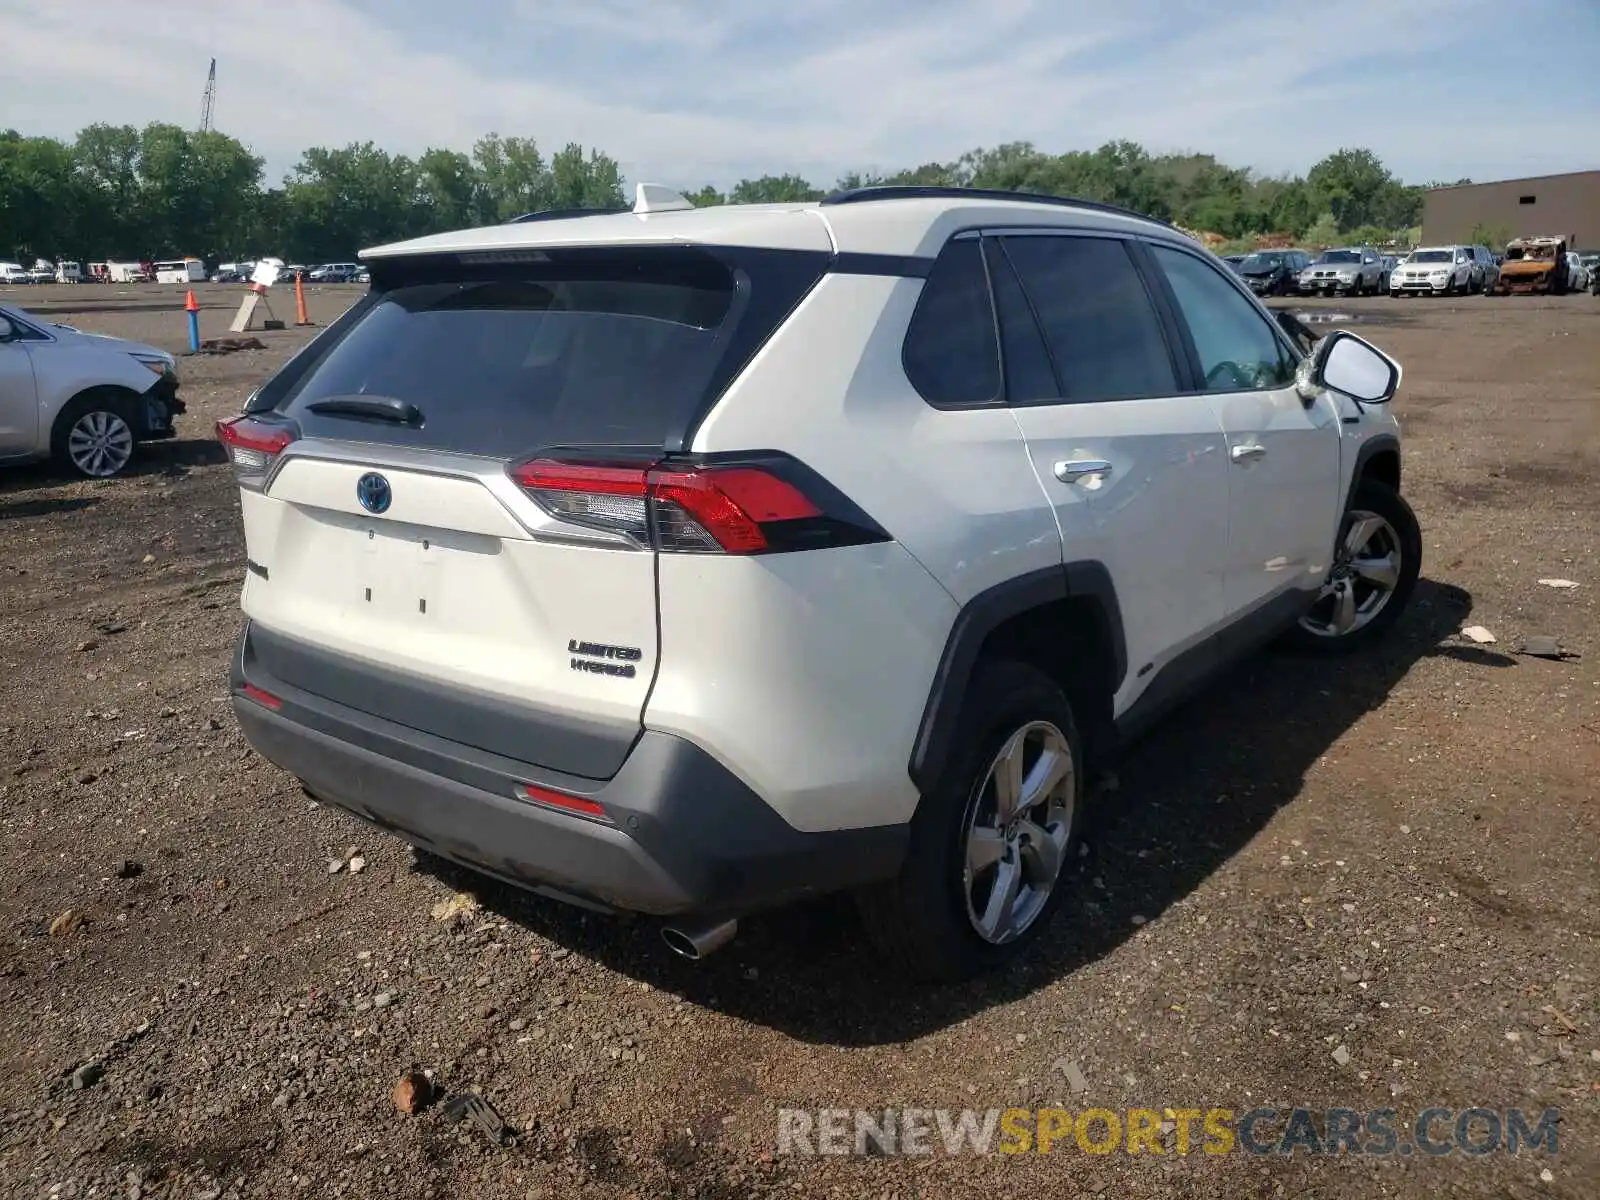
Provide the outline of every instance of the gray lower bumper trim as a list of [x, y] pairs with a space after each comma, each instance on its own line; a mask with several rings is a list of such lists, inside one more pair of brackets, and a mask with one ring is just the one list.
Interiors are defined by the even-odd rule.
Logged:
[[[903, 861], [909, 825], [812, 832], [798, 831], [705, 751], [683, 739], [647, 729], [610, 781], [582, 781], [422, 734], [251, 674], [241, 653], [234, 662], [234, 707], [247, 738], [264, 757], [300, 779], [315, 796], [440, 855], [522, 886], [648, 914], [714, 913], [732, 915], [894, 877]], [[608, 823], [524, 802], [515, 795], [519, 781], [579, 794], [603, 806]], [[239, 693], [247, 682], [278, 696], [282, 707], [274, 711]]]

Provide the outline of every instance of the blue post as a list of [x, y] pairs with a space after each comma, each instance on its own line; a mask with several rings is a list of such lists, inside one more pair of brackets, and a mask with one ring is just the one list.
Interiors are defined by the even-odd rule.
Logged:
[[189, 350], [191, 354], [198, 353], [200, 349], [200, 341], [198, 316], [199, 306], [192, 289], [187, 292], [185, 306], [187, 317]]

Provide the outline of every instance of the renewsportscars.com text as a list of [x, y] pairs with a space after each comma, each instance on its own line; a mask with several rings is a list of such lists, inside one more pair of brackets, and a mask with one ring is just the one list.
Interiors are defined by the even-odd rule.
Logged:
[[781, 1155], [1011, 1155], [1077, 1152], [1092, 1154], [1187, 1154], [1318, 1155], [1427, 1156], [1511, 1154], [1537, 1150], [1549, 1155], [1558, 1154], [1559, 1110], [1547, 1109], [1532, 1117], [1520, 1109], [1428, 1107], [1407, 1119], [1393, 1109], [1259, 1107], [1239, 1112], [1233, 1108], [1027, 1109], [950, 1110], [925, 1108], [778, 1110], [777, 1152]]

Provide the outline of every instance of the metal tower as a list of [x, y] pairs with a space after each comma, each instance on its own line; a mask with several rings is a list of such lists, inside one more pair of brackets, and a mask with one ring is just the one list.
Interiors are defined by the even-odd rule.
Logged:
[[213, 125], [213, 113], [216, 90], [216, 60], [211, 58], [204, 94], [199, 132], [211, 132]]

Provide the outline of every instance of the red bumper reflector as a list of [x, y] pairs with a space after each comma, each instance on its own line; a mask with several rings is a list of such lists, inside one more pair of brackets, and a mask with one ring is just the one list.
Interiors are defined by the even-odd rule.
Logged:
[[246, 698], [274, 711], [280, 710], [282, 706], [281, 699], [270, 693], [249, 683], [244, 683], [240, 690], [240, 694]]
[[529, 784], [519, 784], [516, 789], [519, 798], [534, 803], [606, 821], [610, 820], [601, 804], [589, 799]]

